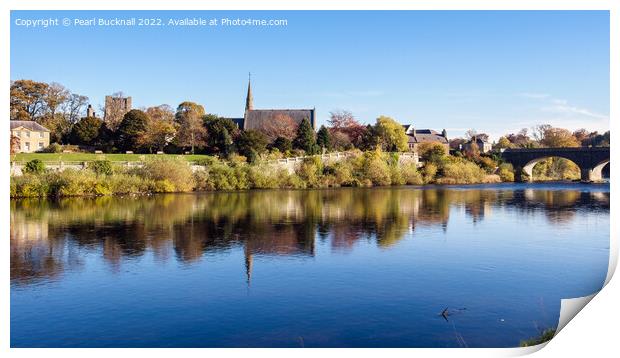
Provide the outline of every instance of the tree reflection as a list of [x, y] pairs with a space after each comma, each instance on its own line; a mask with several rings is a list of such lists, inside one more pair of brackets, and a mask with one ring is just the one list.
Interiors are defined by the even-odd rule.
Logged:
[[207, 253], [239, 248], [243, 250], [248, 282], [251, 278], [254, 256], [291, 256], [301, 258], [315, 256], [315, 240], [326, 241], [334, 252], [352, 251], [359, 240], [369, 240], [386, 249], [394, 246], [410, 233], [422, 227], [437, 227], [447, 231], [451, 210], [463, 210], [473, 223], [480, 222], [497, 210], [507, 207], [521, 215], [543, 212], [551, 224], [558, 225], [570, 221], [578, 210], [609, 211], [609, 192], [585, 192], [574, 190], [419, 188], [395, 188], [232, 192], [224, 193], [163, 195], [137, 198], [131, 197], [75, 198], [56, 201], [36, 200], [11, 201], [11, 279], [14, 284], [25, 284], [56, 278], [66, 270], [80, 268], [81, 251], [98, 253], [117, 271], [124, 261], [150, 253], [160, 262], [175, 257], [177, 261], [190, 264], [199, 260]]

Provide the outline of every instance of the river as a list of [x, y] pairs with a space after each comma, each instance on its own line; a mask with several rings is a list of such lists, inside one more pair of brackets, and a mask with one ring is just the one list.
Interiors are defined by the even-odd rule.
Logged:
[[11, 291], [11, 347], [512, 347], [548, 328], [557, 327], [561, 299], [588, 295], [600, 289], [607, 273], [610, 233], [609, 184], [538, 183], [435, 187], [348, 188], [327, 190], [277, 190], [159, 195], [144, 197], [69, 198], [60, 200], [12, 200], [10, 213]]

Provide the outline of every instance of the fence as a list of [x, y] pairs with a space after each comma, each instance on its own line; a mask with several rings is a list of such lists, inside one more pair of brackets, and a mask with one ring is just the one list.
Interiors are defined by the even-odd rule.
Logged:
[[[289, 172], [293, 172], [297, 164], [303, 162], [304, 159], [314, 157], [320, 157], [323, 162], [334, 162], [359, 155], [359, 152], [335, 152], [312, 156], [306, 156], [268, 160], [267, 164], [284, 166]], [[69, 168], [78, 170], [82, 170], [88, 168], [88, 161], [46, 161], [44, 163], [47, 169], [55, 171], [61, 171]], [[414, 163], [419, 167], [420, 163], [417, 153], [411, 152], [398, 153], [400, 163]], [[9, 174], [17, 176], [22, 175], [26, 162], [12, 161]], [[144, 161], [116, 161], [111, 163], [129, 168], [144, 166]], [[206, 166], [187, 161], [193, 171], [202, 170]]]

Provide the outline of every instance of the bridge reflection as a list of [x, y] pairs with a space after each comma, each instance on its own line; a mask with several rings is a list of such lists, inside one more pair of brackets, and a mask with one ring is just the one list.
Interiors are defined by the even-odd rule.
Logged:
[[408, 235], [413, 235], [422, 228], [437, 228], [444, 232], [450, 230], [449, 219], [454, 210], [463, 210], [472, 223], [479, 223], [497, 210], [510, 209], [521, 215], [542, 212], [553, 226], [570, 222], [579, 209], [609, 211], [609, 191], [585, 192], [574, 190], [538, 190], [508, 187], [504, 189], [414, 188], [349, 189], [302, 191], [265, 191], [199, 194], [166, 195], [135, 199], [107, 197], [88, 199], [64, 199], [59, 201], [33, 200], [11, 201], [10, 229], [11, 257], [11, 279], [14, 284], [27, 284], [60, 277], [65, 270], [80, 270], [85, 251], [101, 255], [113, 270], [119, 270], [123, 262], [151, 253], [159, 263], [173, 260], [190, 265], [208, 254], [242, 248], [249, 281], [255, 256], [286, 256], [302, 259], [316, 255], [316, 239], [326, 244], [335, 252], [349, 252], [361, 240], [369, 240], [381, 248], [390, 248]]

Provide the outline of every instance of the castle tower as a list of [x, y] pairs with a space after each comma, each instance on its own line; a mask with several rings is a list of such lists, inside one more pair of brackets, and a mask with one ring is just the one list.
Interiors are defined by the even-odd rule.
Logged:
[[246, 99], [246, 105], [245, 109], [246, 111], [253, 110], [253, 100], [251, 86], [251, 74], [249, 73], [248, 83], [248, 87]]

